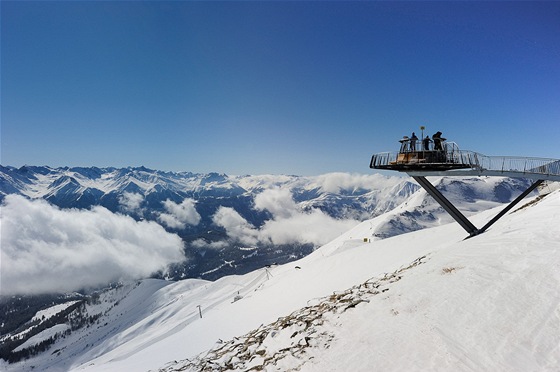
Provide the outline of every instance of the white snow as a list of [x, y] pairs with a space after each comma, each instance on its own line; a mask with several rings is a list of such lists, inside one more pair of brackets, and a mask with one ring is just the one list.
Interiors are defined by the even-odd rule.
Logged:
[[[466, 232], [456, 223], [430, 228], [382, 240], [375, 239], [373, 233], [384, 217], [366, 221], [297, 262], [259, 270], [242, 276], [225, 277], [214, 282], [187, 280], [174, 283], [148, 280], [133, 288], [109, 314], [111, 322], [108, 326], [88, 330], [81, 341], [62, 351], [59, 356], [41, 356], [34, 360], [1, 367], [8, 370], [26, 370], [38, 364], [43, 370], [120, 371], [175, 370], [207, 356], [215, 356], [216, 363], [228, 363], [243, 370], [264, 365], [263, 370], [346, 371], [365, 371], [378, 370], [401, 371], [433, 370], [448, 371], [556, 371], [560, 368], [560, 191], [556, 191], [536, 202], [506, 215], [483, 234], [466, 240]], [[474, 225], [481, 226], [500, 210], [502, 206], [471, 216]], [[278, 359], [287, 347], [295, 351]], [[310, 309], [325, 311], [320, 316], [310, 313]]]
[[47, 319], [55, 315], [74, 304], [79, 301], [72, 301], [61, 304], [55, 305], [43, 310], [38, 311], [31, 321], [40, 320], [44, 319], [43, 318]]
[[38, 344], [43, 341], [48, 339], [58, 334], [63, 334], [66, 330], [70, 328], [67, 324], [58, 324], [45, 330], [35, 335], [27, 340], [27, 341], [13, 350], [17, 352], [21, 350]]

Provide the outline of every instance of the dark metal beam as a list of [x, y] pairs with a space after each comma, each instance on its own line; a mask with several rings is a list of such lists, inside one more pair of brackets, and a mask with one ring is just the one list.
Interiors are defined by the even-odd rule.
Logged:
[[440, 204], [472, 237], [478, 233], [478, 229], [447, 199], [423, 176], [411, 176]]
[[469, 234], [467, 238], [475, 236], [484, 232], [523, 199], [538, 187], [545, 180], [538, 180], [532, 184], [529, 188], [522, 193], [514, 200], [510, 203], [500, 212], [485, 225], [481, 229], [477, 229], [463, 214], [430, 183], [425, 177], [414, 175], [412, 177], [462, 226]]
[[521, 194], [492, 219], [485, 226], [478, 230], [476, 234], [482, 233], [492, 225], [510, 210], [523, 199], [539, 186], [545, 180], [538, 180], [533, 183], [530, 187]]

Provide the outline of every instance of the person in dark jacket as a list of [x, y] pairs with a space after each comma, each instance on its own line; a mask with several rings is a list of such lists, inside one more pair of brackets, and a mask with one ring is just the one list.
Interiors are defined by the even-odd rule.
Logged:
[[410, 151], [414, 152], [415, 150], [416, 152], [416, 142], [418, 141], [418, 137], [416, 136], [414, 132], [413, 132], [411, 137], [410, 140]]
[[425, 151], [429, 151], [430, 144], [432, 141], [429, 136], [426, 136], [423, 140], [423, 150]]
[[432, 136], [432, 137], [434, 144], [434, 150], [438, 150], [441, 151], [443, 150], [442, 145], [442, 137], [441, 139], [442, 132], [438, 131], [437, 133]]

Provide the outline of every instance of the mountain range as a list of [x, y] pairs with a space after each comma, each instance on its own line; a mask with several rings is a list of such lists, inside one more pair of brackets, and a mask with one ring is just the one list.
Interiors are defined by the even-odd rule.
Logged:
[[[166, 273], [159, 273], [160, 277], [174, 280], [191, 277], [214, 280], [224, 275], [245, 273], [267, 265], [284, 263], [303, 257], [359, 222], [393, 211], [385, 224], [378, 226], [373, 236], [383, 238], [451, 221], [434, 201], [424, 193], [418, 194], [413, 200], [409, 200], [420, 187], [409, 178], [384, 176], [379, 174], [365, 175], [338, 173], [304, 177], [283, 175], [233, 176], [218, 173], [198, 174], [187, 172], [166, 172], [144, 168], [121, 168], [24, 166], [19, 168], [0, 165], [0, 202], [10, 195], [20, 195], [32, 200], [42, 199], [61, 209], [89, 209], [100, 206], [115, 214], [126, 215], [138, 221], [154, 221], [171, 233], [178, 235], [184, 243], [185, 260], [172, 266]], [[507, 179], [473, 179], [467, 180], [438, 180], [438, 186], [453, 200], [470, 202], [467, 207], [472, 213], [508, 201], [526, 185], [525, 180]]]
[[[12, 356], [23, 360], [0, 364], [3, 370], [89, 371], [156, 370], [170, 371], [245, 370], [363, 371], [375, 369], [391, 370], [494, 371], [556, 370], [560, 364], [559, 244], [560, 234], [557, 222], [560, 203], [560, 191], [548, 185], [505, 216], [485, 233], [469, 239], [459, 225], [448, 220], [420, 189], [392, 210], [361, 222], [303, 258], [286, 264], [266, 266], [245, 274], [224, 276], [217, 280], [185, 279], [177, 282], [153, 279], [122, 282], [88, 294], [73, 293], [58, 297], [54, 303], [36, 310], [25, 323], [1, 335], [3, 351], [12, 346]], [[503, 208], [502, 200], [511, 200], [519, 181], [495, 178], [443, 179], [433, 181], [477, 225], [482, 225]], [[14, 308], [3, 302], [5, 313]], [[14, 306], [18, 295], [9, 299]]]
[[[184, 242], [187, 261], [174, 267], [167, 274], [170, 279], [193, 277], [215, 279], [226, 274], [244, 273], [267, 264], [284, 262], [305, 256], [321, 243], [335, 236], [327, 236], [319, 242], [295, 236], [285, 241], [266, 237], [249, 245], [227, 231], [227, 225], [216, 223], [215, 216], [220, 209], [236, 216], [257, 231], [269, 220], [288, 214], [317, 212], [336, 220], [361, 221], [391, 210], [417, 190], [418, 186], [402, 178], [371, 175], [332, 174], [314, 177], [282, 176], [231, 176], [216, 173], [198, 174], [187, 172], [165, 172], [143, 168], [60, 168], [25, 166], [20, 168], [0, 167], [0, 200], [13, 193], [32, 199], [43, 199], [58, 207], [84, 209], [100, 206], [112, 212], [127, 215], [137, 220], [156, 221], [168, 231], [179, 235]], [[270, 200], [280, 207], [287, 204], [283, 210], [255, 206], [255, 198], [265, 190], [281, 190], [288, 192], [280, 196], [287, 200]], [[249, 247], [253, 254], [247, 254]], [[338, 233], [345, 231], [344, 226]]]

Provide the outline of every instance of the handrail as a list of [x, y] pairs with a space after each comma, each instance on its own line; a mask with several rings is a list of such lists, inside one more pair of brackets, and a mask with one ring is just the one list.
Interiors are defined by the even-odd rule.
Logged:
[[499, 156], [487, 156], [478, 154], [480, 161], [481, 159], [480, 168], [482, 170], [496, 171], [503, 172], [513, 172], [525, 174], [536, 174], [560, 176], [560, 160], [547, 158], [525, 157]]

